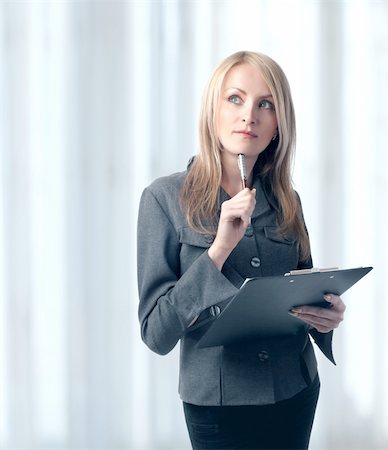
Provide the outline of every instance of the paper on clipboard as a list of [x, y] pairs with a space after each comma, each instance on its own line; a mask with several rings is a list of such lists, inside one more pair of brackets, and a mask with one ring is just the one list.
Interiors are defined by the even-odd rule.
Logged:
[[293, 306], [305, 305], [330, 306], [322, 297], [327, 293], [341, 295], [372, 270], [372, 266], [356, 268], [343, 270], [333, 269], [320, 270], [308, 269], [308, 272], [284, 276], [261, 277], [248, 279], [243, 284], [238, 293], [214, 321], [198, 342], [199, 347], [205, 347], [230, 344], [246, 340], [278, 336], [293, 335], [308, 327], [306, 323], [288, 313]]

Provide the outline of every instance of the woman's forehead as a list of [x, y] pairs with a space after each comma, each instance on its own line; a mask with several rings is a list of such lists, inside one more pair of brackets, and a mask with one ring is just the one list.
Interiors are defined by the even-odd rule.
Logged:
[[262, 95], [271, 95], [270, 89], [263, 76], [261, 71], [256, 67], [248, 63], [236, 65], [229, 70], [225, 76], [222, 85], [222, 90], [235, 89], [248, 93], [256, 93]]

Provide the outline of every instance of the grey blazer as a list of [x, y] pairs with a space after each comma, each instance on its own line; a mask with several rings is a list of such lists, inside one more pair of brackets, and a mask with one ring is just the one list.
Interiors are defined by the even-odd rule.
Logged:
[[[252, 224], [226, 262], [221, 273], [215, 268], [207, 253], [213, 237], [200, 234], [189, 228], [179, 205], [179, 196], [187, 172], [182, 172], [158, 179], [145, 189], [141, 197], [138, 221], [138, 263], [139, 315], [142, 339], [150, 349], [161, 355], [168, 354], [180, 340], [180, 363], [179, 392], [183, 401], [198, 405], [256, 405], [269, 404], [291, 397], [306, 387], [317, 374], [317, 365], [312, 345], [307, 332], [285, 338], [264, 339], [232, 345], [198, 349], [197, 343], [210, 324], [235, 294], [247, 277], [279, 275], [297, 268], [312, 267], [312, 260], [302, 263], [299, 259], [298, 244], [292, 236], [280, 236], [277, 231], [277, 220], [278, 206], [271, 193], [270, 186], [266, 185], [260, 177], [255, 177], [254, 186], [257, 190], [255, 211], [252, 216]], [[327, 357], [334, 363], [331, 347], [332, 333], [323, 334], [311, 329], [310, 334]], [[220, 204], [230, 197], [221, 189], [219, 195]]]

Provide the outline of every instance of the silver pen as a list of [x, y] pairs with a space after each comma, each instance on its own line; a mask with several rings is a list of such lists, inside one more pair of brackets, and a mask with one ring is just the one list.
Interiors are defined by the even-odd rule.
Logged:
[[247, 177], [246, 173], [245, 156], [245, 155], [241, 153], [239, 154], [238, 155], [238, 163], [242, 185], [242, 189], [245, 189], [247, 186]]

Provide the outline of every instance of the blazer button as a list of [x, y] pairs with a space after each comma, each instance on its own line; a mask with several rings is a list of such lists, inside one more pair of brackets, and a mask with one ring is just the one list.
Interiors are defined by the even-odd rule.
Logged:
[[250, 262], [251, 266], [255, 268], [261, 267], [260, 266], [261, 262], [259, 258], [257, 257], [253, 257]]
[[252, 237], [254, 233], [253, 232], [253, 228], [251, 224], [249, 224], [246, 230], [244, 235], [247, 237]]
[[218, 305], [214, 305], [210, 307], [210, 314], [212, 317], [216, 317], [220, 314], [221, 310], [219, 306]]
[[267, 351], [263, 350], [259, 352], [258, 356], [260, 361], [263, 362], [267, 361], [269, 359], [269, 355]]

